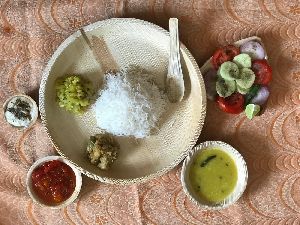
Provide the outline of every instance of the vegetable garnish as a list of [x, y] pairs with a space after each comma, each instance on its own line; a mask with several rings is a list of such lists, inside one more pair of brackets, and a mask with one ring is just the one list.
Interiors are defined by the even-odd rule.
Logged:
[[[257, 41], [252, 40], [245, 43], [238, 47], [231, 45], [225, 46], [216, 50], [211, 59], [212, 68], [206, 73], [204, 77], [208, 98], [217, 102], [220, 109], [225, 112], [235, 114], [243, 112], [249, 103], [261, 106], [265, 104], [268, 98], [270, 93], [267, 86], [270, 82], [272, 78], [272, 70], [266, 59], [265, 60], [266, 54], [262, 45]], [[216, 88], [212, 88], [214, 82]]]
[[261, 44], [259, 42], [255, 41], [249, 41], [240, 46], [240, 49], [241, 53], [245, 53], [249, 55], [253, 60], [258, 59], [264, 59], [265, 57], [265, 51]]
[[212, 155], [210, 156], [209, 156], [202, 162], [200, 166], [203, 167], [205, 167], [208, 163], [210, 161], [215, 158], [216, 158], [216, 155]]
[[245, 105], [248, 105], [253, 98], [257, 95], [258, 91], [260, 88], [260, 86], [256, 84], [252, 86], [247, 94], [246, 93], [245, 100]]
[[219, 108], [223, 111], [228, 113], [235, 114], [241, 113], [244, 109], [244, 97], [242, 94], [238, 93], [235, 93], [229, 96], [230, 97], [224, 98], [219, 96], [217, 99], [217, 101]]
[[234, 57], [240, 53], [240, 52], [239, 48], [233, 45], [229, 45], [225, 46], [216, 50], [212, 58], [212, 63], [215, 69], [217, 69], [225, 62], [233, 60]]
[[252, 66], [252, 70], [254, 71], [256, 78], [255, 77], [255, 82], [256, 84], [267, 85], [271, 81], [272, 77], [272, 68], [271, 68], [266, 60], [254, 60]]
[[74, 75], [67, 77], [58, 79], [56, 82], [56, 92], [59, 106], [66, 109], [66, 110], [75, 114], [80, 114], [84, 113], [84, 112], [90, 104], [90, 100], [93, 93], [91, 85], [91, 83], [83, 78], [79, 76]]
[[246, 106], [245, 113], [248, 119], [254, 119], [252, 118], [258, 114], [260, 110], [260, 106], [258, 105], [253, 104], [249, 104]]
[[22, 120], [31, 120], [30, 110], [31, 108], [28, 102], [25, 101], [18, 98], [15, 102], [14, 107], [7, 108], [7, 111], [11, 112], [17, 119]]
[[270, 92], [267, 86], [261, 86], [254, 97], [252, 98], [250, 102], [254, 104], [260, 105], [261, 106], [265, 104], [269, 96]]

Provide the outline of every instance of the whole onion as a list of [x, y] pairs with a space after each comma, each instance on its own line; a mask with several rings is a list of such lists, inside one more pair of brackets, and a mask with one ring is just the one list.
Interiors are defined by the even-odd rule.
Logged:
[[206, 91], [207, 97], [208, 99], [213, 101], [216, 97], [217, 94], [216, 89], [217, 71], [215, 69], [211, 68], [203, 75]]
[[264, 59], [265, 57], [265, 51], [261, 44], [259, 42], [253, 41], [249, 41], [240, 46], [240, 51], [241, 53], [245, 53], [249, 55], [253, 60], [258, 59]]
[[260, 88], [257, 93], [252, 99], [250, 103], [262, 106], [263, 105], [265, 104], [269, 96], [270, 92], [267, 86], [264, 86], [260, 87]]

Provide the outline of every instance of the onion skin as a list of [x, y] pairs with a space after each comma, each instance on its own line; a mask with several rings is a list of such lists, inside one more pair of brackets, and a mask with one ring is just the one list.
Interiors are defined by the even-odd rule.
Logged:
[[270, 92], [267, 86], [262, 86], [258, 91], [256, 95], [256, 96], [253, 97], [250, 103], [262, 106], [263, 105], [266, 103], [270, 94]]
[[216, 70], [211, 68], [205, 73], [203, 77], [205, 85], [207, 98], [210, 100], [214, 101], [215, 100], [217, 95], [216, 88], [217, 72]]
[[255, 41], [249, 41], [240, 46], [240, 49], [241, 53], [245, 53], [249, 55], [251, 55], [250, 56], [252, 60], [259, 59], [265, 59], [265, 51], [261, 44], [259, 42]]

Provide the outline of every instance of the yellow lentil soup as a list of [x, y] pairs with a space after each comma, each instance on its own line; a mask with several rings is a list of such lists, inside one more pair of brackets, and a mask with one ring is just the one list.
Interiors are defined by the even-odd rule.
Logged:
[[219, 149], [205, 149], [198, 154], [195, 158], [191, 165], [189, 175], [192, 187], [199, 198], [212, 203], [217, 203], [222, 201], [231, 194], [234, 189], [237, 182], [237, 169], [235, 164], [232, 158], [225, 152]]

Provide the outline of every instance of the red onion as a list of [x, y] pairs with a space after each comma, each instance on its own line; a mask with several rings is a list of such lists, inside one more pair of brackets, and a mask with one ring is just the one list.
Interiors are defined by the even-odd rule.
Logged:
[[261, 106], [265, 104], [269, 96], [270, 92], [267, 86], [262, 86], [258, 91], [256, 95], [256, 97], [255, 95], [251, 101], [252, 104], [256, 104]]
[[249, 41], [240, 46], [240, 49], [241, 53], [245, 53], [249, 55], [253, 59], [264, 59], [265, 57], [265, 51], [261, 44], [255, 41]]
[[217, 94], [216, 89], [217, 71], [214, 69], [210, 69], [203, 75], [206, 90], [207, 98], [212, 101], [215, 100]]

